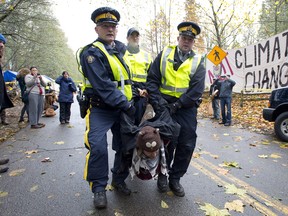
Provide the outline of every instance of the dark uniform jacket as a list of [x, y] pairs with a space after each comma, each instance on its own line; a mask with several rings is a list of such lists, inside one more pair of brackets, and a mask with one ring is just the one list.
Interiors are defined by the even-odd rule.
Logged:
[[[115, 81], [112, 70], [110, 66], [107, 58], [103, 52], [92, 44], [87, 45], [80, 55], [80, 62], [84, 75], [89, 81], [93, 88], [85, 88], [84, 94], [90, 97], [93, 102], [93, 99], [102, 100], [99, 102], [105, 103], [108, 107], [123, 110], [127, 110], [130, 105], [125, 95], [118, 89], [113, 81]], [[102, 40], [98, 38], [96, 41], [103, 43], [108, 53], [115, 54], [127, 70], [129, 72], [128, 66], [126, 64], [123, 59], [126, 50], [126, 46], [122, 43], [118, 41], [115, 41], [115, 48], [108, 45]]]

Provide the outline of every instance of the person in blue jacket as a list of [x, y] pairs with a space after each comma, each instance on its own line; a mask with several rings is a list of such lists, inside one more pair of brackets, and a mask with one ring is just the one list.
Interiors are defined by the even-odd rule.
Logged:
[[58, 100], [60, 107], [60, 111], [59, 119], [61, 124], [69, 123], [71, 114], [71, 104], [74, 102], [73, 97], [73, 93], [77, 91], [76, 85], [75, 84], [72, 79], [72, 78], [69, 77], [69, 73], [67, 71], [63, 71], [61, 76], [58, 77], [55, 82], [60, 85], [60, 91], [59, 93]]

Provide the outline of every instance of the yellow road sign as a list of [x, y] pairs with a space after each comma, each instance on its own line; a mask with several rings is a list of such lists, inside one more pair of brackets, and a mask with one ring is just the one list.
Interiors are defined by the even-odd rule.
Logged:
[[227, 53], [218, 46], [216, 45], [209, 53], [207, 56], [207, 57], [210, 61], [216, 65], [220, 64], [222, 60], [226, 57]]

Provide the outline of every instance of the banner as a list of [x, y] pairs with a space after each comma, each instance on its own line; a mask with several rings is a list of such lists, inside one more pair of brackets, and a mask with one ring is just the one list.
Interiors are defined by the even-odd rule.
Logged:
[[210, 60], [206, 59], [206, 85], [210, 86], [214, 77], [223, 74], [230, 75], [230, 78], [237, 82], [233, 89], [233, 92], [240, 92], [243, 90], [244, 93], [254, 93], [269, 92], [274, 89], [288, 86], [288, 30], [285, 31], [270, 38], [246, 47], [232, 50], [226, 50], [227, 55], [219, 65], [215, 66]]

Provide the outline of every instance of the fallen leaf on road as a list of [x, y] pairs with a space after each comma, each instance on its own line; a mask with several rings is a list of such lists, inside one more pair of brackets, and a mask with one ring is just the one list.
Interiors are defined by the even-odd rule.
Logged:
[[235, 142], [239, 142], [242, 141], [242, 137], [240, 136], [235, 136], [237, 137], [233, 137], [233, 139]]
[[113, 191], [114, 189], [114, 187], [112, 185], [108, 184], [107, 185], [105, 189], [108, 191]]
[[244, 211], [244, 205], [242, 201], [240, 200], [235, 200], [231, 202], [226, 202], [224, 208], [228, 209], [229, 211], [233, 211], [231, 210], [243, 213]]
[[33, 154], [38, 152], [38, 150], [33, 150], [29, 151], [26, 151], [25, 154]]
[[22, 175], [22, 173], [26, 170], [24, 169], [17, 169], [19, 170], [14, 170], [9, 173], [9, 176], [17, 176]]
[[246, 194], [246, 190], [237, 188], [234, 184], [227, 184], [229, 185], [225, 185], [226, 191], [225, 193], [229, 194], [233, 194], [242, 195]]
[[61, 145], [65, 144], [64, 143], [64, 141], [57, 141], [59, 142], [54, 142], [54, 144]]
[[4, 197], [8, 195], [8, 192], [0, 191], [0, 197]]
[[174, 196], [174, 193], [172, 191], [168, 191], [167, 194], [169, 196]]
[[258, 155], [259, 158], [262, 158], [267, 159], [268, 157], [268, 155]]
[[47, 157], [42, 160], [40, 161], [43, 162], [52, 162], [49, 157]]
[[161, 202], [161, 207], [165, 209], [168, 208], [169, 208], [169, 207], [166, 202], [165, 203], [162, 199]]
[[231, 167], [241, 169], [241, 168], [237, 162], [231, 162], [225, 161], [221, 164], [219, 164], [219, 166], [224, 167]]
[[221, 174], [225, 175], [230, 171], [228, 169], [220, 168], [218, 168], [217, 171]]
[[115, 216], [125, 216], [120, 212], [118, 212], [122, 210], [115, 210], [114, 213]]
[[281, 147], [279, 148], [286, 148], [284, 149], [288, 148], [288, 144], [283, 144], [279, 146]]
[[219, 209], [215, 207], [211, 204], [207, 203], [205, 203], [205, 205], [200, 206], [200, 209], [204, 211], [205, 211], [205, 215], [210, 216], [230, 216], [230, 215], [227, 209]]
[[34, 185], [34, 186], [30, 188], [30, 192], [32, 192], [36, 191], [39, 187], [38, 185]]
[[271, 153], [270, 158], [278, 159], [276, 158], [283, 158], [281, 156], [275, 153], [273, 154], [272, 155]]

